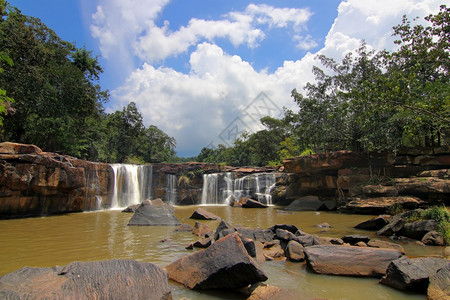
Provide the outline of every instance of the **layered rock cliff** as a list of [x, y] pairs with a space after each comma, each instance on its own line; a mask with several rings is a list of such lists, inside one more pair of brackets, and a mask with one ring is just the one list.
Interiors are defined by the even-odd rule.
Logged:
[[[416, 205], [450, 204], [450, 182], [449, 178], [450, 158], [450, 152], [448, 148], [439, 149], [426, 149], [403, 151], [396, 153], [374, 153], [366, 154], [347, 151], [339, 151], [286, 159], [283, 164], [285, 175], [283, 179], [279, 181], [272, 195], [274, 202], [281, 204], [288, 204], [294, 200], [307, 196], [313, 195], [324, 201], [334, 201], [337, 207], [347, 205], [352, 201], [360, 201], [352, 203], [364, 206], [364, 203], [370, 203], [364, 199], [371, 199], [372, 203], [382, 203], [397, 203], [396, 197], [414, 197]], [[353, 212], [351, 208], [347, 212]]]
[[63, 155], [44, 152], [36, 146], [5, 142], [0, 144], [0, 218], [6, 218], [32, 216], [83, 211], [101, 209], [102, 200], [107, 198], [112, 172], [111, 167], [107, 164], [90, 162]]

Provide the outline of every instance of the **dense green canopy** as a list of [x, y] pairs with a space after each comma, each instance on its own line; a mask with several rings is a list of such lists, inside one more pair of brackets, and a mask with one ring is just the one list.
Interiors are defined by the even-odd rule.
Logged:
[[145, 127], [140, 113], [134, 103], [119, 111], [109, 114], [105, 114], [103, 105], [109, 98], [108, 91], [102, 90], [98, 83], [99, 77], [103, 71], [97, 59], [86, 48], [77, 48], [74, 44], [61, 40], [55, 33], [37, 18], [25, 16], [19, 10], [9, 7], [5, 1], [0, 1], [0, 116], [6, 113], [1, 131], [1, 139], [16, 142], [35, 144], [46, 151], [59, 152], [86, 159], [113, 162], [123, 162], [128, 161], [141, 162], [168, 161], [174, 158], [175, 140], [154, 126]]
[[396, 38], [397, 50], [392, 52], [371, 50], [364, 42], [355, 52], [347, 54], [340, 63], [321, 54], [316, 58], [325, 69], [315, 66], [313, 72], [316, 78], [315, 82], [307, 83], [304, 93], [295, 89], [291, 93], [299, 108], [298, 114], [287, 110], [282, 121], [268, 118], [261, 120], [268, 129], [250, 135], [246, 134], [237, 139], [233, 147], [228, 148], [221, 146], [216, 149], [203, 149], [198, 157], [199, 161], [218, 161], [234, 165], [257, 165], [278, 164], [286, 157], [314, 152], [347, 149], [357, 151], [396, 151], [404, 147], [437, 147], [449, 144], [450, 114], [449, 54], [450, 32], [450, 19], [449, 8], [443, 5], [438, 14], [425, 17], [428, 27], [419, 24], [413, 25], [405, 16], [400, 24], [393, 28], [393, 34]]

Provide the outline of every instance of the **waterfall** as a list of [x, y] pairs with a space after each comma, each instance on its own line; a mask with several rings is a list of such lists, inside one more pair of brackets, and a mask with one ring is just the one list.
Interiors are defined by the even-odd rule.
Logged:
[[165, 191], [165, 201], [171, 204], [175, 204], [176, 203], [177, 193], [177, 176], [172, 174], [167, 174], [166, 186]]
[[203, 185], [201, 205], [228, 204], [233, 200], [240, 201], [243, 197], [256, 199], [261, 202], [270, 205], [272, 204], [272, 198], [270, 194], [271, 190], [275, 185], [276, 179], [276, 175], [273, 173], [261, 173], [251, 174], [240, 178], [234, 179], [232, 173], [215, 173], [211, 174], [203, 174]]
[[112, 164], [111, 166], [114, 172], [114, 181], [113, 194], [111, 204], [111, 208], [118, 208], [140, 203], [142, 201], [152, 196], [152, 166], [144, 165], [116, 164]]
[[204, 174], [203, 177], [203, 183], [202, 194], [201, 203], [202, 205], [211, 204], [218, 204], [219, 199], [218, 178], [219, 174]]

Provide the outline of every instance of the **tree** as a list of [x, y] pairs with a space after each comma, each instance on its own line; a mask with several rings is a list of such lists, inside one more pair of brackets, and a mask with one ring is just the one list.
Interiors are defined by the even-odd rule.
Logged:
[[[3, 124], [3, 115], [7, 113], [7, 109], [13, 101], [13, 99], [7, 96], [6, 90], [5, 90], [0, 87], [0, 128]], [[13, 62], [11, 58], [4, 52], [0, 52], [0, 74], [3, 73], [3, 69], [1, 66], [2, 63], [6, 63], [9, 67], [13, 66]], [[0, 0], [0, 22], [2, 22], [4, 17], [8, 16], [7, 7], [8, 9], [8, 4], [5, 0]]]
[[328, 70], [326, 72], [316, 66], [312, 69], [316, 77], [316, 83], [307, 83], [305, 97], [295, 89], [291, 93], [300, 109], [296, 123], [295, 136], [304, 148], [311, 147], [315, 152], [327, 150], [348, 149], [358, 151], [373, 151], [386, 150], [395, 151], [401, 147], [410, 146], [437, 146], [448, 144], [450, 88], [449, 81], [449, 41], [450, 35], [449, 10], [443, 5], [439, 13], [425, 18], [431, 25], [426, 27], [419, 25], [412, 26], [405, 16], [401, 25], [394, 26], [394, 35], [400, 37], [396, 42], [399, 46], [398, 50], [392, 53], [385, 51], [376, 52], [368, 49], [364, 43], [353, 53], [348, 53], [340, 63], [322, 55], [317, 57]]
[[61, 152], [83, 158], [96, 159], [90, 155], [95, 155], [96, 151], [91, 151], [98, 133], [93, 132], [93, 128], [99, 127], [103, 108], [102, 104], [108, 99], [108, 91], [102, 91], [99, 85], [95, 82], [101, 70], [96, 58], [92, 58], [89, 52], [84, 49], [77, 49], [73, 44], [63, 41], [49, 28], [38, 19], [22, 15], [19, 10], [12, 10], [0, 24], [0, 51], [7, 54], [15, 62], [13, 66], [6, 68], [0, 76], [0, 86], [8, 86], [8, 94], [16, 100], [11, 106], [15, 113], [6, 117], [2, 131], [4, 140], [35, 144], [47, 151]]

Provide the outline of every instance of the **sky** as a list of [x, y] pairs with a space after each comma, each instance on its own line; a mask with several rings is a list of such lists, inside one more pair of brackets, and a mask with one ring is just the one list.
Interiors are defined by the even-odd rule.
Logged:
[[77, 47], [85, 47], [97, 56], [104, 71], [100, 80], [101, 87], [110, 91], [110, 100], [105, 106], [107, 112], [121, 110], [131, 101], [135, 102], [143, 117], [145, 125], [155, 125], [176, 139], [178, 157], [196, 156], [203, 147], [215, 148], [220, 144], [231, 146], [235, 138], [245, 131], [251, 133], [263, 129], [258, 119], [265, 116], [282, 117], [284, 108], [298, 110], [290, 94], [295, 87], [301, 93], [306, 83], [314, 81], [312, 67], [319, 64], [315, 57], [320, 53], [340, 61], [345, 54], [359, 47], [363, 39], [374, 50], [394, 50], [392, 27], [400, 23], [404, 14], [410, 19], [438, 12], [441, 4], [450, 5], [447, 1], [423, 0], [281, 0], [277, 1], [207, 0], [37, 0], [9, 0], [10, 5], [19, 8], [23, 14], [39, 18], [64, 40], [75, 43]]

